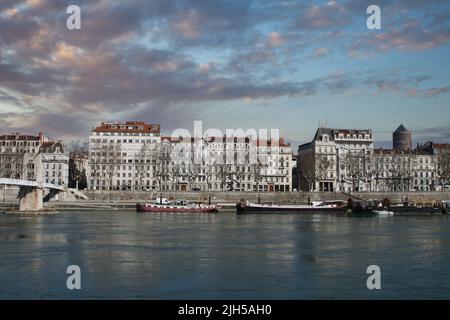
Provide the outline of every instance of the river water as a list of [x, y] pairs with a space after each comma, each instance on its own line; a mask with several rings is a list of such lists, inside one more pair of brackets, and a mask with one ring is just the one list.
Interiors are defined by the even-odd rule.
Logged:
[[[136, 213], [131, 211], [95, 212], [63, 212], [53, 216], [21, 217], [0, 215], [0, 299], [103, 299], [108, 298], [149, 299], [404, 299], [450, 298], [450, 216], [396, 217], [351, 217], [327, 215], [236, 215], [232, 213], [206, 214], [172, 214]], [[66, 285], [68, 265], [78, 265], [81, 270], [81, 290], [68, 290]], [[369, 265], [378, 265], [381, 270], [381, 290], [368, 290], [366, 284], [369, 275], [365, 272]]]

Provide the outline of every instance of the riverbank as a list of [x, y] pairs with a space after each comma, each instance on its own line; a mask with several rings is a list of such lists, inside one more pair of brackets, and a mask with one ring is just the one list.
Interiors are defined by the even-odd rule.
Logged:
[[160, 196], [170, 199], [183, 199], [191, 201], [205, 202], [218, 203], [230, 203], [234, 204], [241, 200], [253, 202], [263, 202], [280, 203], [305, 204], [309, 201], [338, 200], [346, 200], [350, 197], [359, 200], [374, 201], [381, 200], [387, 197], [394, 203], [402, 203], [406, 197], [412, 201], [434, 200], [439, 201], [446, 200], [450, 200], [450, 191], [438, 192], [352, 192], [351, 194], [339, 192], [241, 192], [143, 192], [129, 192], [111, 191], [107, 192], [93, 191], [85, 191], [84, 193], [92, 200], [120, 202], [125, 201], [143, 201], [153, 199]]
[[[148, 192], [123, 192], [113, 191], [109, 192], [91, 191], [84, 191], [90, 200], [60, 201], [52, 201], [43, 203], [45, 207], [54, 207], [58, 210], [82, 210], [96, 211], [119, 210], [135, 210], [135, 206], [136, 202], [150, 201], [155, 198], [161, 196], [172, 200], [181, 199], [192, 201], [208, 203], [209, 202], [220, 207], [221, 211], [229, 209], [234, 211], [236, 203], [242, 200], [246, 201], [255, 202], [281, 204], [306, 204], [310, 201], [339, 200], [346, 200], [350, 197], [358, 200], [373, 201], [379, 201], [387, 197], [391, 200], [391, 203], [402, 203], [406, 198], [410, 201], [425, 205], [429, 205], [434, 201], [450, 200], [450, 192], [392, 192], [388, 193], [384, 192], [355, 192], [350, 194], [338, 192], [224, 192], [174, 192], [170, 193]], [[9, 190], [8, 195], [4, 200], [0, 207], [14, 207], [18, 205], [17, 195], [14, 194], [13, 190]]]

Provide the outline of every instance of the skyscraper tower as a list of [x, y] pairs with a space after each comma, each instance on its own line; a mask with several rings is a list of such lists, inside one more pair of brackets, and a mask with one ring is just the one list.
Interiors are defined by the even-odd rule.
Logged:
[[405, 151], [412, 150], [412, 133], [405, 128], [403, 124], [401, 124], [393, 133], [393, 148], [394, 150], [398, 150]]

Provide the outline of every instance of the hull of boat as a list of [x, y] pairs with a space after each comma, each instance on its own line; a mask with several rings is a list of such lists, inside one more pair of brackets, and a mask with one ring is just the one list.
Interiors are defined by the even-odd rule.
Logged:
[[386, 209], [395, 215], [419, 215], [438, 214], [443, 214], [442, 209], [429, 207], [390, 207]]
[[320, 207], [298, 206], [281, 206], [283, 205], [272, 206], [268, 205], [260, 206], [237, 204], [236, 206], [237, 214], [282, 214], [286, 213], [305, 214], [324, 214], [341, 213], [345, 213], [345, 207]]
[[173, 213], [177, 212], [184, 213], [214, 213], [218, 212], [217, 208], [214, 206], [189, 207], [182, 206], [166, 205], [160, 205], [141, 203], [136, 203], [136, 212], [169, 212]]

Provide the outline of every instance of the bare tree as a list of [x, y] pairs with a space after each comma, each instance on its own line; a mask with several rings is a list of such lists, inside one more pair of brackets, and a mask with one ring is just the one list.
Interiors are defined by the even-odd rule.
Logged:
[[412, 158], [408, 156], [404, 156], [400, 157], [396, 156], [391, 158], [390, 168], [388, 169], [389, 175], [390, 184], [391, 191], [408, 191], [410, 187], [411, 181], [413, 177], [413, 165]]
[[214, 166], [206, 162], [205, 167], [205, 179], [207, 190], [210, 191], [211, 187], [211, 183], [215, 175], [214, 170]]
[[[89, 173], [88, 184], [90, 189], [97, 189], [97, 185], [101, 184], [100, 183], [101, 173], [101, 165], [102, 161], [101, 157], [102, 151], [102, 144], [99, 139], [95, 139], [90, 142], [89, 149], [88, 157]], [[102, 187], [98, 186], [100, 188]]]
[[297, 168], [300, 181], [299, 182], [299, 188], [305, 191], [315, 191], [315, 185], [317, 177], [316, 167], [318, 162], [314, 153], [308, 153], [303, 155], [299, 155]]
[[346, 176], [350, 179], [352, 186], [352, 190], [358, 191], [359, 189], [360, 182], [365, 180], [367, 176], [366, 163], [366, 157], [362, 154], [349, 152], [345, 158], [345, 164]]
[[181, 165], [175, 162], [172, 162], [168, 171], [166, 175], [167, 179], [171, 181], [173, 186], [174, 186], [175, 191], [178, 191], [179, 181], [181, 174]]
[[449, 149], [445, 149], [440, 151], [437, 155], [436, 171], [439, 181], [443, 191], [450, 183], [450, 151]]
[[79, 153], [87, 153], [88, 149], [88, 143], [79, 139], [75, 139], [77, 140], [73, 140], [69, 145], [69, 150], [70, 152]]
[[[372, 191], [380, 191], [378, 189], [380, 182], [382, 179], [384, 170], [383, 163], [383, 157], [373, 155], [369, 160], [370, 162], [370, 167], [368, 170], [368, 177], [370, 184], [371, 190]], [[374, 179], [375, 183], [375, 186], [374, 190], [372, 188], [372, 183], [371, 183]]]
[[169, 177], [170, 150], [171, 146], [170, 144], [164, 142], [157, 145], [151, 150], [151, 154], [154, 177], [158, 185], [159, 191], [162, 191], [163, 187], [163, 182], [167, 181]]
[[224, 186], [226, 185], [227, 181], [227, 167], [225, 163], [218, 163], [216, 161], [214, 165], [216, 169], [216, 181], [217, 179], [220, 183], [221, 190], [224, 191]]
[[307, 191], [314, 191], [315, 187], [314, 188], [315, 182], [317, 177], [316, 172], [314, 168], [306, 167], [305, 168], [301, 168], [300, 175], [302, 179], [302, 180], [306, 181]]
[[259, 193], [260, 188], [259, 188], [263, 178], [263, 171], [267, 166], [264, 164], [258, 159], [255, 164], [252, 165], [251, 169], [251, 173], [254, 183], [256, 183], [256, 188]]
[[328, 159], [328, 156], [324, 154], [319, 154], [315, 156], [314, 176], [312, 180], [315, 181], [313, 182], [317, 181], [329, 179], [330, 177], [328, 172], [332, 165], [332, 161]]
[[81, 189], [85, 188], [87, 184], [86, 177], [86, 173], [85, 162], [87, 158], [87, 152], [70, 152], [69, 159], [69, 186], [77, 189], [81, 188]]
[[236, 171], [234, 173], [234, 182], [235, 180], [238, 186], [240, 192], [241, 190], [242, 192], [242, 182], [245, 177], [245, 166], [241, 166], [237, 165], [235, 167]]
[[201, 171], [200, 165], [192, 163], [193, 164], [189, 164], [185, 174], [186, 180], [188, 181], [190, 190], [192, 190], [195, 188], [195, 184], [197, 181], [200, 175], [200, 169]]
[[113, 190], [113, 179], [116, 174], [121, 162], [121, 146], [118, 144], [111, 143], [102, 146], [101, 157], [102, 161], [101, 166], [101, 175], [105, 178], [106, 184], [105, 188], [108, 190]]
[[144, 190], [144, 182], [145, 178], [149, 176], [150, 162], [153, 154], [152, 151], [152, 146], [149, 142], [144, 142], [139, 151], [136, 155], [135, 158], [136, 177], [138, 181], [138, 186], [139, 190]]
[[0, 154], [0, 177], [20, 179], [22, 177], [23, 169], [23, 162], [24, 152], [13, 152], [11, 151]]

